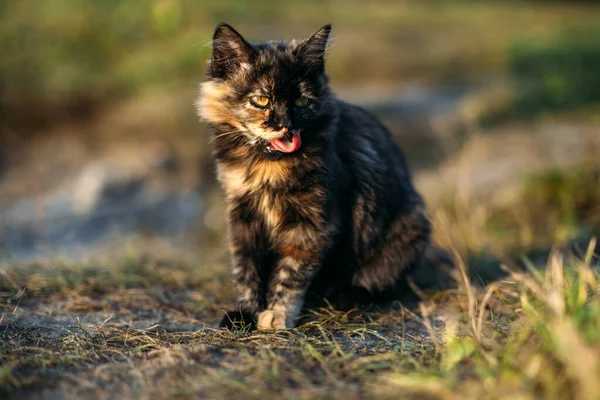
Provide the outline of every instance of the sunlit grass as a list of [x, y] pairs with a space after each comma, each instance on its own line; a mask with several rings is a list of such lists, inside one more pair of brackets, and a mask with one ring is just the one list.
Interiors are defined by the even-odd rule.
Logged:
[[[139, 256], [130, 256], [117, 265], [45, 267], [43, 281], [39, 272], [2, 271], [13, 282], [1, 288], [4, 314], [0, 330], [1, 388], [5, 393], [44, 385], [72, 395], [98, 395], [115, 390], [114, 381], [124, 383], [124, 396], [206, 396], [210, 398], [237, 395], [253, 398], [275, 395], [302, 398], [357, 398], [366, 394], [386, 398], [402, 396], [447, 399], [458, 398], [552, 398], [593, 399], [599, 389], [597, 380], [600, 356], [600, 274], [591, 266], [598, 261], [592, 240], [583, 258], [570, 258], [553, 252], [544, 270], [530, 264], [527, 271], [512, 272], [508, 277], [480, 289], [472, 286], [460, 261], [457, 288], [436, 294], [424, 301], [419, 310], [410, 311], [399, 306], [383, 313], [378, 311], [341, 313], [328, 308], [314, 311], [310, 322], [295, 329], [274, 333], [216, 330], [197, 321], [192, 330], [178, 329], [176, 302], [183, 302], [188, 313], [216, 317], [214, 305], [206, 302], [186, 303], [197, 292], [220, 289], [213, 284], [221, 278], [198, 272], [189, 264], [161, 264]], [[128, 326], [120, 314], [94, 323], [84, 321], [95, 315], [127, 311], [142, 314], [163, 307], [176, 318], [174, 325], [155, 324], [141, 328]], [[15, 324], [10, 314], [29, 313], [50, 300], [69, 321], [53, 327]], [[77, 371], [78, 379], [61, 381], [57, 388], [51, 376]], [[160, 302], [165, 290], [176, 290], [185, 295], [176, 301]], [[115, 295], [118, 302], [98, 313], [96, 304]], [[147, 297], [148, 309], [133, 300], [141, 290]], [[161, 269], [174, 271], [170, 279], [161, 273]], [[178, 271], [188, 276], [184, 284], [177, 276]], [[31, 292], [18, 293], [16, 288], [29, 287]], [[63, 312], [63, 304], [79, 305]]]
[[462, 313], [454, 313], [437, 340], [440, 348], [439, 368], [427, 374], [419, 373], [386, 374], [378, 379], [372, 388], [378, 395], [392, 398], [400, 393], [428, 395], [434, 398], [508, 398], [581, 399], [596, 399], [600, 389], [598, 385], [600, 350], [600, 274], [590, 266], [595, 257], [592, 251], [596, 244], [593, 240], [584, 259], [566, 260], [555, 254], [550, 257], [546, 271], [532, 270], [527, 273], [513, 273], [506, 280], [496, 283], [481, 291], [468, 291], [467, 302]]
[[591, 149], [589, 158], [568, 169], [552, 169], [522, 177], [507, 201], [499, 201], [497, 197], [502, 194], [501, 189], [485, 195], [464, 193], [459, 190], [445, 197], [432, 207], [432, 214], [437, 225], [436, 240], [443, 245], [453, 247], [464, 257], [481, 255], [485, 253], [491, 253], [498, 257], [527, 254], [534, 252], [547, 253], [553, 246], [567, 244], [573, 242], [580, 246], [582, 240], [600, 232], [600, 166], [596, 157], [597, 149]]

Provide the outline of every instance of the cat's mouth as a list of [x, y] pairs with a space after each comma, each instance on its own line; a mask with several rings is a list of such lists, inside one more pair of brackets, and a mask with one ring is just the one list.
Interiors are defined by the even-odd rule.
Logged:
[[286, 153], [292, 153], [297, 151], [301, 146], [301, 137], [300, 130], [291, 130], [286, 133], [282, 138], [269, 140], [267, 146], [267, 151], [272, 152], [276, 151]]

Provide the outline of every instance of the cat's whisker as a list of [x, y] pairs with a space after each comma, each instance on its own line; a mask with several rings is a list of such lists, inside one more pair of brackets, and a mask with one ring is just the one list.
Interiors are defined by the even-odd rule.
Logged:
[[243, 133], [243, 131], [239, 130], [235, 130], [233, 131], [232, 131], [221, 133], [217, 135], [207, 142], [207, 144], [209, 144], [221, 137], [228, 136], [226, 135], [231, 135], [235, 133]]
[[233, 131], [232, 131], [221, 133], [215, 136], [206, 143], [211, 143], [215, 140], [221, 137], [222, 137], [234, 134], [235, 133], [241, 133], [241, 131], [237, 130]]

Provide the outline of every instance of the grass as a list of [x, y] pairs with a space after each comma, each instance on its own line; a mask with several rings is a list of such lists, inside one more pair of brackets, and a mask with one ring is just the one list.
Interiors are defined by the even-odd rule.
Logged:
[[[48, 393], [100, 397], [117, 393], [122, 397], [186, 397], [221, 398], [228, 395], [255, 398], [278, 395], [288, 398], [359, 398], [364, 396], [422, 398], [501, 398], [506, 397], [558, 399], [594, 399], [598, 390], [600, 350], [600, 276], [592, 267], [594, 242], [583, 259], [566, 259], [557, 254], [550, 256], [547, 269], [513, 273], [508, 277], [484, 288], [474, 288], [463, 278], [458, 288], [433, 295], [414, 312], [398, 306], [387, 312], [358, 312], [342, 313], [327, 309], [317, 310], [308, 324], [292, 330], [270, 333], [217, 330], [203, 323], [216, 319], [214, 306], [204, 302], [188, 303], [215, 279], [195, 280], [195, 269], [174, 268], [175, 272], [186, 270], [192, 280], [184, 285], [177, 281], [154, 280], [161, 268], [153, 266], [155, 275], [147, 275], [147, 267], [129, 271], [130, 259], [100, 280], [102, 295], [90, 288], [90, 269], [52, 268], [44, 272], [51, 278], [40, 286], [39, 275], [3, 271], [13, 283], [34, 289], [23, 292], [3, 287], [3, 321], [0, 327], [0, 389], [7, 395], [28, 394], [44, 388]], [[172, 314], [172, 321], [162, 320], [145, 327], [128, 327], [126, 315], [130, 311], [142, 316], [147, 312]], [[58, 317], [53, 327], [31, 319], [50, 310]], [[171, 289], [181, 296], [177, 302], [160, 300]], [[56, 281], [78, 282], [69, 290], [57, 290]], [[192, 329], [178, 329], [192, 319]], [[120, 271], [122, 279], [113, 279]]]
[[[275, 333], [218, 330], [213, 325], [235, 301], [223, 252], [217, 251], [189, 257], [150, 243], [144, 252], [140, 244], [132, 243], [121, 253], [99, 251], [100, 255], [75, 264], [67, 261], [3, 265], [0, 270], [0, 393], [9, 397], [36, 396], [151, 398], [221, 398], [225, 397], [260, 398], [279, 396], [286, 398], [389, 398], [464, 399], [493, 398], [595, 399], [599, 389], [597, 377], [600, 372], [600, 278], [595, 238], [578, 255], [556, 250], [544, 255], [545, 262], [525, 259], [520, 270], [503, 267], [507, 275], [484, 286], [472, 284], [469, 274], [476, 262], [472, 257], [466, 267], [467, 251], [485, 247], [485, 239], [493, 238], [494, 224], [471, 225], [470, 229], [480, 229], [481, 244], [475, 248], [472, 241], [459, 239], [461, 231], [447, 232], [454, 240], [458, 265], [455, 288], [424, 295], [418, 307], [409, 309], [397, 304], [389, 310], [356, 310], [345, 314], [328, 308], [313, 311], [304, 326]], [[552, 212], [563, 209], [551, 201], [555, 181], [543, 174], [530, 180], [519, 202], [550, 189], [547, 203], [529, 203], [529, 212], [544, 205], [548, 218], [527, 229], [540, 232], [556, 221]], [[594, 179], [595, 174], [566, 173], [561, 180]], [[501, 261], [493, 261], [495, 268], [501, 267]], [[444, 231], [444, 225], [438, 221], [438, 230]], [[596, 226], [591, 218], [585, 222]]]
[[597, 151], [593, 148], [588, 158], [567, 169], [555, 168], [524, 176], [516, 186], [508, 189], [509, 194], [505, 195], [502, 188], [484, 195], [477, 195], [461, 193], [449, 193], [434, 206], [434, 215], [438, 225], [436, 240], [443, 246], [450, 245], [458, 251], [461, 256], [466, 258], [484, 253], [491, 253], [500, 258], [510, 255], [548, 253], [553, 246], [572, 244], [585, 248], [586, 243], [581, 243], [600, 232], [600, 165], [595, 155]]

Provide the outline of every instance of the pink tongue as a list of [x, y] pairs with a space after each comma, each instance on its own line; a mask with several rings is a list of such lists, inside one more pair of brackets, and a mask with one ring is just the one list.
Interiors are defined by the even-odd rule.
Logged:
[[273, 148], [286, 153], [291, 153], [296, 151], [300, 148], [301, 144], [301, 138], [300, 134], [297, 130], [293, 135], [291, 141], [289, 141], [282, 139], [275, 139], [268, 141]]

